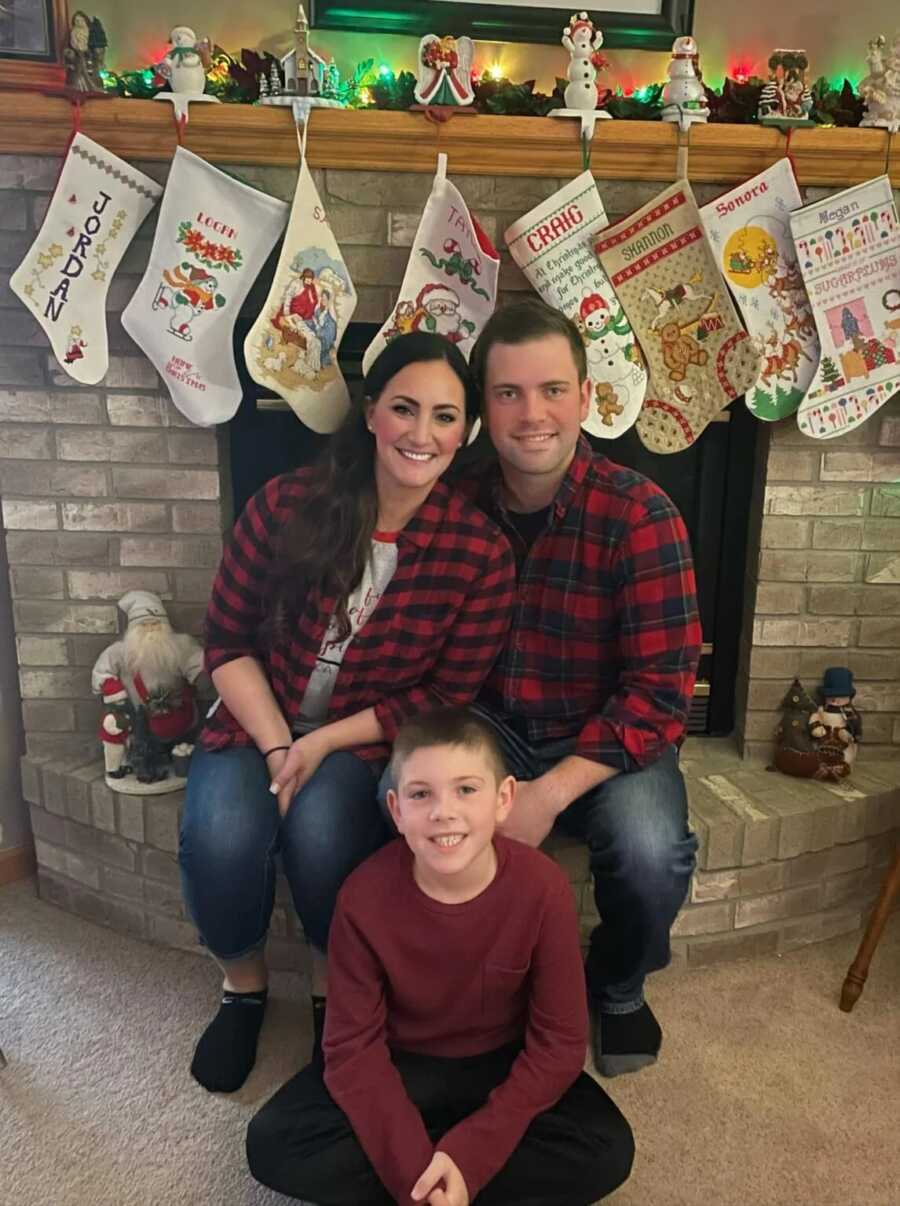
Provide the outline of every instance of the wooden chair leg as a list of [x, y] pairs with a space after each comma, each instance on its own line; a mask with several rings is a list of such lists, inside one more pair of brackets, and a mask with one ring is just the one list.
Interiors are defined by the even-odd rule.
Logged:
[[900, 844], [894, 851], [893, 860], [887, 872], [877, 901], [855, 959], [849, 969], [842, 988], [840, 1000], [840, 1009], [849, 1013], [860, 996], [867, 978], [870, 963], [888, 918], [892, 905], [900, 890]]

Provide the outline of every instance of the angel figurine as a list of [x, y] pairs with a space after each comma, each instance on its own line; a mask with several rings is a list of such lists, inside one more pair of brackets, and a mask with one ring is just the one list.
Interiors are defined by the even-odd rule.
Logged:
[[473, 41], [468, 37], [437, 36], [429, 33], [420, 40], [418, 59], [418, 79], [414, 94], [418, 104], [430, 106], [451, 106], [458, 107], [471, 105], [474, 99], [471, 74], [474, 54]]

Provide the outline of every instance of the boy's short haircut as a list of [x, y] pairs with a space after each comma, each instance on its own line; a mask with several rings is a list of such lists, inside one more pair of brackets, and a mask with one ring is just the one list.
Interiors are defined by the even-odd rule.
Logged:
[[478, 750], [485, 755], [499, 783], [508, 773], [503, 754], [495, 732], [489, 724], [465, 707], [448, 707], [431, 711], [409, 720], [401, 726], [394, 741], [390, 767], [395, 785], [399, 786], [403, 765], [408, 757], [417, 750], [446, 745], [463, 747], [469, 750]]
[[504, 306], [494, 311], [481, 332], [472, 351], [469, 364], [483, 395], [489, 351], [496, 344], [517, 345], [554, 335], [562, 335], [569, 344], [577, 370], [580, 384], [588, 377], [585, 346], [580, 333], [573, 321], [535, 296], [531, 296]]

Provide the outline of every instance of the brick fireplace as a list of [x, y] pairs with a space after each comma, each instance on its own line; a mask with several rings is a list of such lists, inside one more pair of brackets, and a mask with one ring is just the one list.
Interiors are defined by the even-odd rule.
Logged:
[[[0, 155], [0, 484], [26, 746], [22, 769], [24, 795], [30, 803], [42, 896], [103, 923], [162, 943], [194, 947], [194, 934], [182, 911], [175, 859], [180, 798], [117, 796], [104, 785], [95, 733], [99, 710], [89, 686], [91, 664], [120, 628], [115, 601], [129, 588], [151, 589], [164, 598], [175, 627], [199, 634], [211, 577], [231, 519], [228, 424], [215, 431], [192, 427], [172, 406], [155, 372], [121, 328], [120, 315], [143, 273], [152, 237], [152, 217], [126, 255], [109, 294], [110, 371], [99, 387], [82, 389], [60, 370], [36, 325], [7, 289], [9, 275], [33, 240], [59, 169], [57, 156]], [[822, 444], [801, 436], [792, 421], [760, 427], [747, 506], [748, 546], [732, 740], [687, 743], [685, 758], [694, 821], [702, 840], [701, 870], [676, 932], [677, 955], [692, 965], [754, 951], [782, 949], [860, 925], [900, 813], [900, 396], [857, 432]], [[426, 173], [319, 169], [315, 178], [360, 297], [356, 320], [379, 324], [392, 304], [431, 179]], [[779, 702], [794, 673], [813, 689], [826, 665], [849, 665], [856, 676], [866, 738], [857, 773], [845, 794], [764, 774]], [[464, 175], [456, 180], [491, 237], [562, 183], [561, 177]], [[664, 185], [656, 180], [598, 179], [611, 221], [644, 203]], [[291, 199], [295, 169], [244, 164], [228, 170], [275, 196]], [[291, 911], [280, 896], [272, 936], [276, 963], [292, 965], [299, 951]], [[583, 899], [586, 927], [592, 906], [582, 853], [561, 843], [555, 848]], [[500, 302], [528, 288], [524, 279], [504, 254]], [[701, 203], [720, 193], [726, 184], [695, 185]], [[266, 296], [263, 275], [248, 302], [251, 312]], [[163, 181], [164, 165], [140, 162], [138, 167]], [[810, 200], [837, 190], [836, 184], [807, 190]]]

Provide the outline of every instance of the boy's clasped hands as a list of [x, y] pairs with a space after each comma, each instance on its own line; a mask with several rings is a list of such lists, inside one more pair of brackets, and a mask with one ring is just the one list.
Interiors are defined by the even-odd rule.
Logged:
[[413, 1200], [427, 1202], [429, 1206], [469, 1206], [469, 1197], [467, 1187], [461, 1172], [450, 1156], [441, 1151], [436, 1151], [430, 1163], [412, 1190], [411, 1196]]

